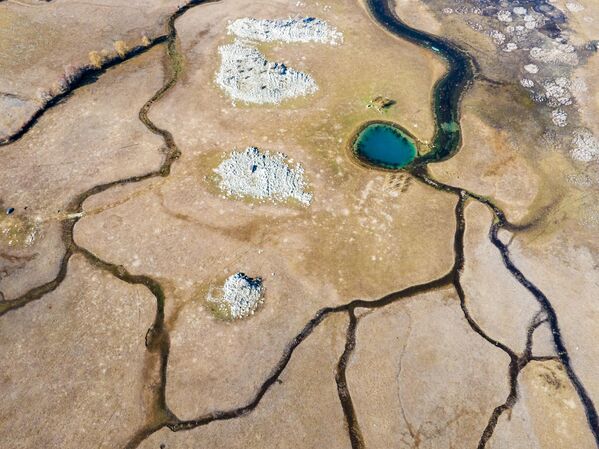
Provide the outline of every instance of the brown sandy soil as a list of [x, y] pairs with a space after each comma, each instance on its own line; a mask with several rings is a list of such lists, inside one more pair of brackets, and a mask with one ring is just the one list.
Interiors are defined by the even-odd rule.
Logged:
[[595, 343], [599, 337], [599, 331], [595, 324], [599, 316], [599, 307], [595, 299], [599, 293], [598, 275], [596, 253], [594, 248], [578, 244], [580, 236], [568, 237], [565, 232], [557, 234], [542, 245], [526, 245], [526, 240], [517, 238], [513, 241], [512, 250], [515, 261], [534, 283], [545, 292], [552, 302], [560, 320], [562, 334], [569, 350], [573, 365], [592, 398], [599, 398], [599, 380], [596, 375], [596, 361], [599, 356], [599, 349]]
[[589, 449], [596, 447], [592, 436], [588, 431], [584, 414], [577, 397], [562, 368], [558, 363], [551, 361], [545, 362], [533, 362], [522, 371], [520, 378], [520, 388], [521, 398], [511, 414], [500, 418], [495, 433], [487, 446], [491, 449], [523, 449], [575, 447]]
[[426, 31], [433, 34], [440, 35], [442, 32], [442, 25], [436, 18], [428, 6], [419, 0], [396, 0], [395, 5], [396, 14], [407, 24], [417, 29]]
[[[435, 178], [489, 197], [502, 207], [511, 221], [532, 225], [505, 237], [506, 242], [513, 237], [514, 241], [510, 247], [516, 264], [548, 297], [556, 309], [562, 334], [576, 370], [593, 399], [599, 398], [594, 366], [598, 356], [593, 342], [597, 339], [593, 317], [597, 312], [595, 307], [598, 247], [595, 241], [598, 190], [596, 180], [584, 185], [570, 183], [570, 177], [593, 176], [597, 163], [574, 163], [568, 156], [569, 148], [553, 148], [541, 138], [547, 127], [546, 120], [516, 87], [496, 87], [480, 81], [467, 93], [462, 106], [463, 147], [457, 156], [445, 162], [428, 166]], [[590, 89], [577, 97], [580, 120], [574, 119], [573, 127], [588, 127], [596, 133], [598, 129], [594, 116], [599, 104], [599, 98], [595, 89], [597, 57], [592, 55], [589, 60], [577, 68], [572, 77], [585, 80]], [[517, 313], [509, 320], [510, 312], [520, 308], [505, 309], [507, 320], [499, 318], [501, 311], [492, 309], [488, 319], [480, 315], [485, 328], [498, 339], [521, 339], [522, 335], [511, 332], [524, 317]], [[596, 3], [582, 1], [585, 11], [568, 14], [574, 42], [579, 44], [591, 38], [593, 24], [583, 17], [596, 17]], [[469, 258], [466, 251], [465, 288], [484, 289], [497, 294], [502, 288], [493, 285], [502, 275], [499, 262], [493, 272], [482, 276], [485, 282], [467, 282]], [[543, 325], [535, 333], [535, 350], [540, 354], [551, 354], [548, 329]], [[469, 37], [445, 26], [442, 33], [453, 39], [465, 39]], [[527, 295], [502, 295], [508, 301], [518, 301]], [[470, 265], [479, 272], [483, 267], [470, 257]], [[491, 256], [493, 247], [480, 252], [486, 259]], [[485, 75], [485, 57], [479, 59]], [[476, 317], [476, 304], [472, 303], [472, 312]], [[493, 98], [493, 107], [489, 107], [489, 98]], [[558, 6], [567, 11], [562, 1]], [[468, 297], [474, 296], [466, 291]]]
[[130, 286], [91, 266], [81, 257], [76, 256], [70, 261], [68, 277], [60, 287], [40, 301], [13, 312], [0, 326], [0, 351], [4, 360], [0, 382], [2, 394], [2, 410], [0, 414], [0, 434], [5, 445], [12, 448], [57, 447], [78, 447], [109, 448], [122, 447], [136, 428], [144, 422], [146, 413], [142, 399], [146, 387], [143, 377], [146, 356], [144, 350], [144, 336], [154, 317], [154, 299], [142, 286]]
[[540, 310], [540, 306], [532, 295], [514, 279], [504, 267], [500, 254], [489, 240], [488, 234], [492, 221], [492, 215], [488, 209], [478, 203], [471, 203], [465, 208], [466, 230], [464, 246], [465, 256], [465, 265], [462, 278], [462, 283], [470, 313], [477, 323], [493, 338], [505, 344], [517, 353], [521, 353], [525, 349], [527, 337], [526, 331], [535, 316]]
[[176, 9], [179, 2], [172, 0], [132, 1], [105, 0], [101, 2], [90, 2], [66, 0], [55, 0], [50, 2], [30, 0], [8, 0], [0, 3], [0, 99], [0, 108], [9, 110], [0, 120], [0, 139], [13, 133], [41, 106], [44, 94], [55, 91], [62, 76], [74, 68], [92, 64], [88, 53], [96, 52], [104, 58], [116, 55], [115, 42], [122, 41], [129, 47], [141, 45], [143, 36], [151, 39], [163, 33], [164, 19]]
[[[338, 360], [344, 348], [347, 319], [345, 315], [335, 315], [326, 319], [301, 346], [294, 355], [279, 381], [264, 397], [262, 401], [250, 415], [230, 421], [217, 422], [194, 430], [173, 433], [166, 429], [155, 433], [138, 447], [145, 449], [156, 449], [162, 444], [167, 448], [190, 449], [200, 447], [225, 447], [233, 449], [252, 447], [287, 448], [295, 447], [310, 448], [350, 448], [335, 382], [335, 371]], [[202, 395], [213, 395], [214, 391], [205, 386], [196, 392]], [[196, 388], [188, 385], [189, 393]]]
[[[128, 188], [111, 190], [86, 202], [86, 211], [108, 206], [105, 212], [84, 217], [76, 228], [76, 241], [104, 259], [123, 265], [132, 272], [149, 274], [162, 280], [169, 292], [167, 312], [181, 314], [169, 322], [173, 329], [167, 393], [174, 413], [187, 418], [219, 407], [230, 407], [251, 398], [282, 352], [284, 347], [319, 308], [359, 298], [375, 298], [416, 283], [421, 283], [444, 275], [451, 266], [455, 199], [414, 182], [404, 192], [394, 187], [390, 176], [359, 168], [348, 160], [344, 150], [350, 133], [362, 120], [381, 116], [365, 107], [370, 97], [382, 92], [395, 99], [403, 92], [421, 96], [413, 101], [427, 105], [432, 79], [408, 68], [397, 73], [396, 66], [373, 50], [391, 38], [376, 27], [355, 4], [346, 1], [334, 3], [330, 12], [308, 7], [301, 13], [332, 17], [331, 22], [346, 34], [342, 47], [306, 46], [306, 68], [320, 84], [322, 93], [280, 107], [232, 105], [213, 82], [218, 44], [230, 39], [223, 36], [227, 4], [206, 6], [189, 12], [177, 23], [186, 60], [186, 78], [150, 113], [153, 120], [172, 131], [183, 153], [168, 180], [141, 184], [142, 193], [116, 207], [109, 206], [130, 194]], [[223, 197], [214, 189], [212, 172], [225, 151], [251, 145], [284, 152], [304, 165], [314, 200], [309, 208], [236, 201]], [[205, 291], [238, 270], [265, 278], [266, 302], [254, 318], [234, 324], [217, 322], [204, 305]], [[335, 65], [341, 74], [348, 74], [354, 57], [364, 56], [381, 74], [361, 97], [347, 96], [345, 88], [330, 77]], [[428, 59], [411, 45], [393, 39], [395, 45], [384, 47], [389, 59], [398, 58], [406, 65], [427, 64]], [[285, 16], [290, 13], [277, 4], [265, 11], [262, 5], [235, 4], [235, 15]], [[420, 129], [430, 128], [430, 112], [423, 108], [421, 116], [409, 114]], [[401, 121], [409, 112], [400, 104], [385, 117]], [[289, 58], [299, 57], [300, 45], [275, 50]], [[373, 80], [370, 72], [352, 76], [357, 84], [361, 76]], [[336, 65], [323, 64], [336, 54]], [[360, 43], [374, 46], [369, 53]], [[371, 38], [358, 40], [365, 32]], [[214, 394], [205, 395], [206, 387]]]
[[55, 277], [64, 251], [61, 239], [60, 220], [65, 218], [64, 210], [78, 194], [96, 185], [144, 173], [158, 168], [162, 158], [160, 151], [162, 140], [148, 132], [137, 116], [139, 109], [162, 83], [162, 70], [160, 62], [163, 49], [156, 48], [134, 60], [110, 70], [96, 83], [81, 88], [67, 101], [49, 110], [34, 128], [21, 139], [0, 151], [0, 196], [3, 208], [14, 207], [16, 212], [12, 216], [1, 215], [0, 224], [15, 229], [15, 234], [26, 233], [32, 226], [35, 230], [32, 244], [23, 243], [23, 235], [13, 245], [4, 235], [0, 236], [1, 260], [0, 289], [9, 300], [31, 288]]
[[502, 351], [492, 346], [476, 334], [467, 324], [454, 291], [452, 288], [417, 296], [365, 315], [359, 322], [356, 339], [356, 349], [347, 370], [347, 377], [366, 447], [415, 447], [428, 448], [451, 447], [475, 447], [494, 407], [504, 401], [508, 387], [505, 374], [509, 360]]
[[[562, 166], [568, 166], [565, 157], [550, 157], [551, 153], [538, 148], [540, 130], [534, 122], [527, 123], [525, 128], [522, 123], [517, 123], [517, 117], [527, 113], [524, 106], [516, 113], [507, 114], [511, 97], [494, 88], [483, 84], [475, 84], [464, 98], [462, 110], [463, 145], [459, 153], [450, 160], [437, 164], [431, 164], [429, 168], [434, 177], [444, 182], [462, 187], [476, 193], [493, 198], [502, 208], [510, 220], [517, 222], [530, 220], [531, 211], [536, 211], [544, 205], [555, 203], [557, 193], [552, 188], [561, 181], [549, 173], [543, 173], [561, 162]], [[489, 122], [488, 99], [491, 94], [495, 97], [498, 111], [493, 112], [492, 120], [498, 123]], [[533, 163], [532, 159], [536, 153], [541, 159]], [[518, 105], [512, 105], [511, 109], [518, 109]]]

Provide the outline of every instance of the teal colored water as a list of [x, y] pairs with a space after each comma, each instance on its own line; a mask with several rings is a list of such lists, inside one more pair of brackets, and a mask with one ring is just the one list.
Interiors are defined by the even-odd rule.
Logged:
[[413, 139], [406, 135], [398, 128], [388, 124], [380, 123], [375, 123], [367, 126], [360, 132], [355, 141], [353, 150], [359, 158], [373, 165], [385, 168], [397, 169], [405, 166], [412, 162], [417, 155], [416, 144]]

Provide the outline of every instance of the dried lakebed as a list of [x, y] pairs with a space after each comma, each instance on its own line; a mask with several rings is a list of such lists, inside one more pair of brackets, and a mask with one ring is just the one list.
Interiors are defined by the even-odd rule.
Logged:
[[[141, 284], [147, 287], [157, 300], [156, 318], [146, 337], [148, 352], [159, 356], [160, 362], [161, 383], [156, 393], [156, 409], [162, 412], [155, 421], [133, 436], [127, 447], [136, 447], [151, 434], [166, 426], [174, 431], [193, 429], [213, 422], [239, 418], [253, 411], [286, 368], [296, 348], [331, 314], [347, 314], [349, 321], [346, 346], [337, 366], [336, 379], [340, 400], [349, 428], [349, 438], [354, 449], [364, 447], [359, 425], [359, 411], [354, 408], [344, 372], [356, 345], [356, 329], [360, 323], [354, 310], [380, 308], [414, 295], [452, 285], [458, 294], [465, 317], [473, 330], [493, 347], [498, 347], [510, 357], [508, 370], [511, 389], [505, 403], [496, 408], [481, 436], [479, 447], [485, 447], [502, 412], [512, 408], [517, 399], [518, 374], [532, 358], [529, 350], [521, 357], [508, 347], [488, 336], [471, 317], [468, 311], [460, 281], [464, 260], [463, 240], [465, 227], [464, 208], [467, 201], [476, 201], [485, 205], [493, 212], [495, 219], [489, 237], [498, 249], [506, 267], [518, 282], [522, 284], [541, 305], [545, 318], [551, 325], [557, 357], [565, 369], [581, 400], [594, 436], [599, 441], [596, 411], [592, 402], [570, 365], [568, 353], [560, 334], [556, 315], [547, 297], [526, 278], [511, 261], [508, 247], [497, 238], [498, 229], [504, 228], [518, 231], [517, 227], [509, 223], [500, 209], [488, 200], [466, 190], [436, 182], [427, 175], [425, 165], [411, 171], [416, 178], [431, 187], [456, 196], [456, 226], [454, 242], [454, 263], [446, 275], [427, 283], [415, 285], [372, 301], [355, 300], [340, 306], [325, 308], [317, 312], [313, 317], [288, 345], [277, 364], [250, 401], [228, 410], [217, 410], [192, 420], [180, 420], [168, 409], [165, 396], [166, 370], [169, 348], [168, 332], [164, 325], [164, 291], [159, 281], [150, 277], [132, 275], [120, 266], [101, 260], [73, 241], [73, 228], [79, 217], [69, 218], [63, 222], [63, 240], [67, 249], [58, 277], [50, 283], [39, 287], [14, 300], [5, 302], [1, 311], [4, 314], [31, 301], [39, 299], [57, 287], [64, 279], [69, 258], [75, 253], [81, 253], [95, 266], [130, 284]], [[169, 19], [167, 45], [169, 74], [163, 86], [141, 109], [140, 118], [150, 131], [162, 137], [168, 149], [167, 156], [159, 169], [145, 175], [96, 186], [76, 197], [69, 208], [74, 214], [81, 213], [84, 199], [115, 186], [136, 182], [153, 177], [170, 175], [170, 166], [178, 159], [179, 151], [170, 132], [157, 127], [148, 117], [149, 108], [176, 84], [181, 70], [175, 22], [186, 10], [201, 2], [192, 2], [183, 7]], [[457, 113], [458, 100], [469, 79], [465, 76], [453, 91], [447, 91], [448, 97], [435, 93], [435, 114], [438, 124], [435, 140], [438, 150], [429, 154], [448, 157], [459, 148], [459, 132], [443, 133], [443, 124], [459, 123], [453, 113]], [[405, 37], [397, 29], [408, 28], [396, 19], [384, 0], [371, 0], [368, 5], [374, 17], [401, 37]], [[455, 101], [456, 109], [447, 111], [441, 107], [438, 113], [439, 97]], [[436, 48], [442, 48], [441, 40], [426, 35], [424, 44], [434, 42]], [[452, 145], [439, 145], [447, 138]], [[536, 323], [523, 332], [532, 332]]]

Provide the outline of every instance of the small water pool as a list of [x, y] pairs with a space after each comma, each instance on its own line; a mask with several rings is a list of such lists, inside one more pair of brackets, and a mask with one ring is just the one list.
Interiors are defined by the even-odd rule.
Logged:
[[366, 164], [388, 169], [399, 169], [411, 163], [417, 155], [417, 144], [415, 139], [399, 128], [391, 123], [385, 122], [373, 122], [368, 124], [359, 131], [355, 137], [352, 144], [352, 150], [355, 156]]

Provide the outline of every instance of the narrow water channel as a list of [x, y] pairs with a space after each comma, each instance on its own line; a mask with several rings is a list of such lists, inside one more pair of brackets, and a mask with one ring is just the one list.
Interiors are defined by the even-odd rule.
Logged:
[[[435, 123], [435, 132], [427, 151], [417, 155], [415, 142], [413, 150], [408, 143], [412, 138], [397, 125], [393, 125], [386, 122], [373, 122], [362, 127], [352, 141], [352, 151], [361, 161], [379, 168], [396, 169], [409, 166], [414, 167], [449, 159], [459, 150], [461, 143], [461, 131], [459, 119], [459, 108], [461, 96], [474, 77], [474, 64], [470, 55], [444, 39], [410, 27], [399, 19], [392, 9], [394, 3], [387, 0], [365, 0], [368, 8], [374, 19], [386, 29], [401, 38], [438, 53], [446, 62], [447, 72], [434, 86], [432, 97], [432, 106]], [[372, 144], [372, 136], [386, 145], [384, 149], [379, 145]], [[362, 141], [370, 141], [372, 145], [367, 145]]]

